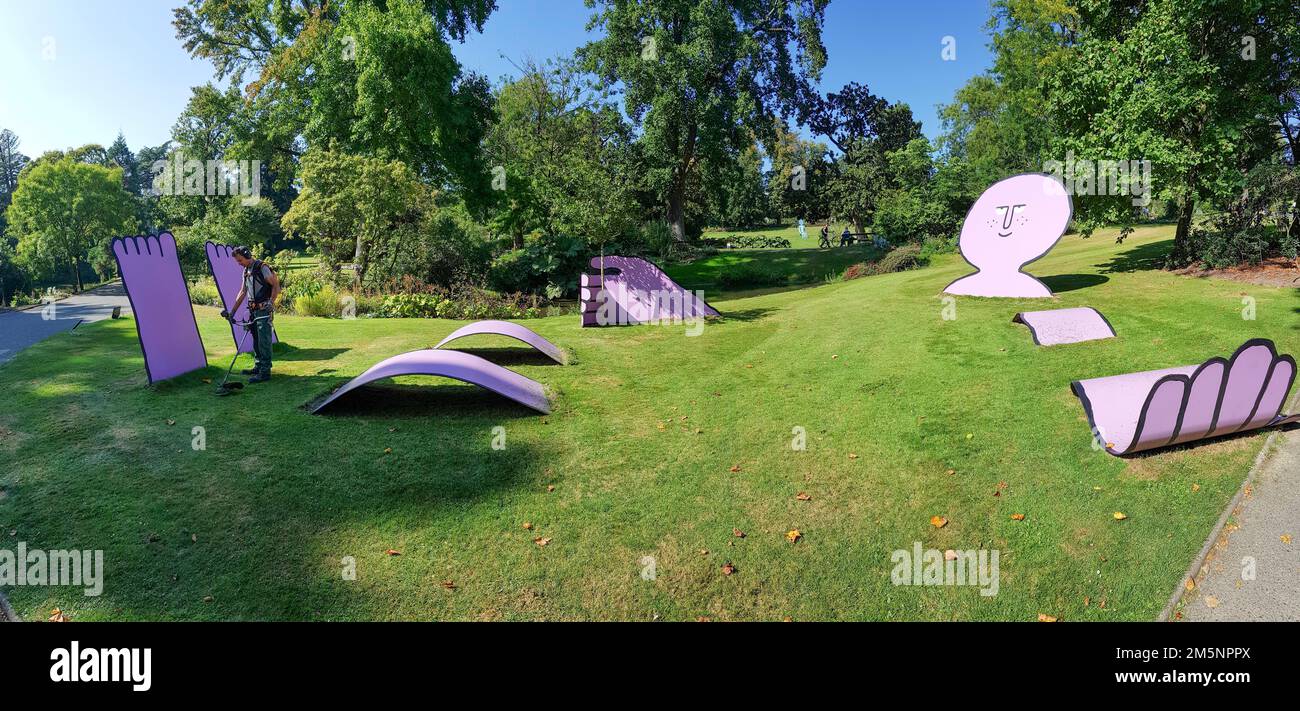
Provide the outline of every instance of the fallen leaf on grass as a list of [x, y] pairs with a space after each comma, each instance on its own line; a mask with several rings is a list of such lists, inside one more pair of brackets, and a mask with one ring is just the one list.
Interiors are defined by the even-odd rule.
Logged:
[[955, 474], [956, 473], [955, 469], [947, 469], [945, 473], [950, 476]]
[[733, 528], [733, 536], [737, 538], [746, 538], [746, 533], [737, 528]]
[[450, 590], [455, 590], [456, 586], [454, 582], [450, 580], [445, 580], [441, 582], [441, 586], [445, 589]]
[[740, 465], [732, 465], [734, 466], [730, 467], [729, 471], [733, 473], [737, 473], [741, 471], [741, 469]]
[[526, 530], [532, 530], [534, 525], [530, 522], [523, 522], [522, 527]]
[[1185, 582], [1185, 588], [1188, 592], [1195, 588], [1195, 583], [1193, 579], [1189, 578]]
[[1117, 511], [1113, 513], [1113, 518], [1118, 521], [1127, 519], [1127, 515], [1122, 512]]
[[803, 501], [809, 501], [812, 499], [811, 495], [804, 492], [800, 492], [795, 496], [796, 500]]
[[1057, 622], [1058, 618], [1054, 616], [1049, 615], [1040, 613], [1038, 616], [1038, 622]]
[[172, 426], [176, 424], [176, 420], [169, 418], [166, 421], [166, 422], [168, 426]]
[[1010, 515], [1011, 520], [1018, 521], [1023, 521], [1025, 518], [1025, 514], [1021, 513], [1016, 513]]
[[802, 533], [797, 529], [792, 529], [786, 533], [785, 536], [788, 541], [792, 543], [797, 543], [802, 537]]
[[60, 608], [55, 608], [50, 612], [49, 622], [68, 622], [69, 618], [65, 614]]
[[1292, 536], [1289, 534], [1282, 534], [1280, 537], [1281, 542], [1288, 545], [1292, 544]]
[[936, 515], [931, 517], [930, 522], [931, 525], [937, 528], [941, 528], [947, 525], [948, 521], [945, 517]]
[[546, 546], [550, 543], [552, 539], [548, 537], [540, 537], [540, 536], [533, 539], [533, 542], [540, 547]]
[[210, 603], [214, 602], [214, 597], [210, 595], [209, 595], [202, 597], [202, 601], [205, 603]]
[[385, 551], [385, 555], [392, 556], [398, 556], [402, 555], [401, 552], [394, 549], [388, 549]]
[[736, 567], [729, 561], [721, 567], [721, 571], [724, 576], [730, 576], [736, 572]]
[[555, 490], [555, 486], [553, 485], [548, 485], [547, 488], [548, 493], [553, 491]]
[[1191, 488], [1191, 491], [1194, 493], [1199, 491], [1201, 487], [1198, 483], [1194, 483]]
[[391, 449], [393, 448], [389, 447], [384, 449], [384, 454], [391, 454], [393, 450]]
[[859, 456], [855, 453], [849, 453], [848, 456], [849, 459], [857, 459], [858, 457]]

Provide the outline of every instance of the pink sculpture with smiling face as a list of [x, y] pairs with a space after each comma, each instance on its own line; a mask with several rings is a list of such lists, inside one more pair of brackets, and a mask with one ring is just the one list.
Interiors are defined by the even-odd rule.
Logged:
[[1061, 183], [1050, 175], [1034, 173], [1014, 176], [992, 184], [975, 202], [964, 221], [958, 246], [963, 257], [977, 272], [954, 281], [943, 291], [948, 294], [991, 297], [1028, 298], [1053, 296], [1051, 290], [1037, 279], [1020, 270], [1023, 266], [1044, 256], [1062, 236], [1072, 215], [1071, 200]]

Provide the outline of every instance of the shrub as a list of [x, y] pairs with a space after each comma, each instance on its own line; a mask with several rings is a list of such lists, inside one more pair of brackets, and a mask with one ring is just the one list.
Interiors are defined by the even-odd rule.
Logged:
[[717, 279], [719, 286], [727, 289], [750, 288], [786, 285], [790, 280], [790, 275], [772, 266], [753, 262], [748, 262], [723, 272]]
[[570, 236], [558, 235], [530, 239], [522, 248], [508, 251], [494, 259], [489, 271], [489, 281], [492, 287], [501, 293], [518, 293], [543, 294], [551, 287], [557, 287], [564, 293], [576, 292], [578, 275], [586, 266], [588, 251], [583, 240]]
[[790, 248], [791, 244], [787, 239], [778, 237], [771, 237], [763, 235], [729, 235], [725, 237], [714, 237], [702, 238], [702, 242], [717, 248], [734, 248], [755, 249], [760, 248], [767, 249]]
[[221, 307], [222, 303], [219, 292], [215, 283], [209, 276], [196, 281], [189, 286], [189, 294], [191, 303], [196, 305]]
[[392, 294], [383, 297], [377, 315], [388, 318], [431, 318], [439, 316], [438, 307], [445, 300], [436, 295], [424, 293], [414, 294]]
[[922, 247], [917, 244], [907, 244], [890, 251], [876, 263], [877, 273], [890, 273], [920, 268], [929, 262], [921, 257]]
[[293, 300], [293, 309], [299, 315], [303, 316], [336, 318], [342, 315], [342, 303], [339, 294], [332, 285], [323, 285], [313, 293], [300, 295]]

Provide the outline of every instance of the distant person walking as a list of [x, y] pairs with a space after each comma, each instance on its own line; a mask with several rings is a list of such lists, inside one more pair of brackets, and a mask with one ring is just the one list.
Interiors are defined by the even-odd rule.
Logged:
[[832, 246], [829, 239], [829, 223], [822, 225], [820, 232], [820, 239], [818, 247], [821, 248], [829, 248]]

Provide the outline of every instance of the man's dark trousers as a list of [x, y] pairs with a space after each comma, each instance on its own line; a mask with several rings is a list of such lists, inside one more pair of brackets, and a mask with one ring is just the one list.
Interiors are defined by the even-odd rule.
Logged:
[[251, 329], [255, 362], [254, 369], [257, 374], [269, 376], [272, 368], [273, 321], [273, 313], [270, 307], [264, 307], [259, 309], [250, 311]]

